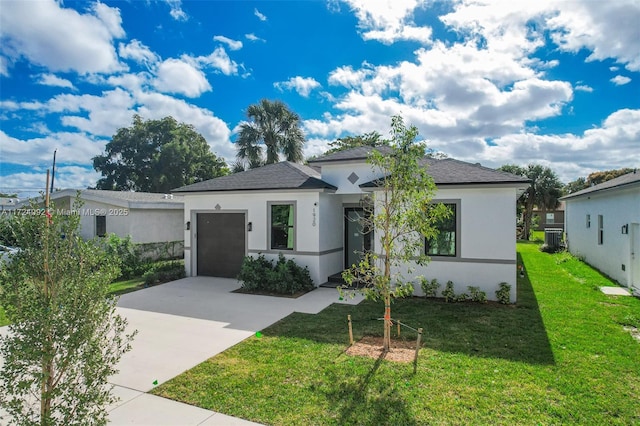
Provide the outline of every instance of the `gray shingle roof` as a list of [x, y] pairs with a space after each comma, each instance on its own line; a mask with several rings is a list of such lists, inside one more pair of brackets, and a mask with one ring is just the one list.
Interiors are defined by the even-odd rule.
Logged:
[[374, 149], [382, 153], [389, 153], [391, 149], [387, 146], [372, 147], [370, 146], [362, 146], [343, 151], [339, 151], [331, 154], [325, 155], [309, 161], [310, 164], [317, 163], [362, 160], [366, 160], [370, 154]]
[[175, 189], [171, 192], [179, 193], [188, 192], [229, 191], [284, 189], [325, 189], [336, 190], [336, 187], [321, 180], [318, 172], [310, 167], [285, 161], [268, 165], [242, 172], [216, 178]]
[[561, 200], [564, 200], [596, 192], [620, 187], [640, 182], [640, 173], [636, 171], [627, 174], [610, 180], [594, 186], [573, 193], [561, 198]]
[[[530, 181], [527, 178], [481, 166], [480, 164], [474, 164], [452, 159], [443, 159], [425, 158], [420, 162], [427, 167], [428, 174], [433, 177], [435, 184], [439, 186], [454, 185], [487, 184], [526, 184]], [[372, 188], [378, 186], [376, 180], [359, 185], [364, 188]]]
[[[465, 162], [453, 159], [437, 159], [426, 157], [421, 161], [428, 169], [429, 174], [433, 177], [436, 184], [441, 185], [484, 184], [511, 183], [526, 183], [530, 181], [527, 178], [496, 170], [479, 165]], [[366, 146], [338, 152], [323, 156], [309, 162], [312, 163], [343, 162], [357, 160], [366, 160], [371, 152], [375, 150], [385, 153], [389, 153], [392, 149], [387, 146], [374, 147]], [[373, 187], [377, 186], [375, 182], [367, 182], [360, 187]]]

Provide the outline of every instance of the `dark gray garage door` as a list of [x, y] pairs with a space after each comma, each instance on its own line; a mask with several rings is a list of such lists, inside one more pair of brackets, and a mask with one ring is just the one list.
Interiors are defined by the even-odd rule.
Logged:
[[239, 272], [245, 253], [245, 213], [198, 213], [197, 218], [197, 275], [235, 278]]

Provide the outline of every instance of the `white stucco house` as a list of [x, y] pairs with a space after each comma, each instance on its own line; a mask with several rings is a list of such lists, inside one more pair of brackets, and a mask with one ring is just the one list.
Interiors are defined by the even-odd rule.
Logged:
[[[363, 200], [374, 198], [379, 191], [372, 182], [384, 176], [366, 163], [371, 147], [361, 147], [324, 156], [312, 161], [306, 166], [286, 161], [178, 188], [172, 192], [184, 196], [185, 248], [185, 268], [188, 276], [202, 275], [236, 277], [244, 256], [263, 254], [269, 258], [275, 258], [281, 253], [308, 268], [316, 285], [320, 285], [358, 261], [363, 252], [377, 249], [377, 243], [370, 233], [363, 233], [360, 224], [354, 219], [363, 214]], [[512, 286], [511, 301], [516, 299], [516, 200], [528, 185], [527, 179], [480, 166], [451, 159], [438, 160], [425, 157], [423, 161], [438, 187], [434, 202], [445, 202], [454, 212], [454, 222], [446, 231], [450, 242], [446, 247], [425, 247], [432, 260], [425, 269], [417, 269], [414, 274], [437, 279], [444, 285], [449, 279], [456, 283], [456, 293], [467, 291], [467, 286], [479, 286], [491, 300], [502, 281]]]
[[561, 198], [565, 203], [565, 229], [568, 248], [572, 254], [583, 257], [585, 261], [621, 284], [640, 292], [640, 171], [630, 173]]
[[[151, 246], [161, 243], [174, 243], [172, 249], [178, 256], [182, 251], [184, 235], [183, 207], [183, 199], [177, 195], [139, 192], [79, 189], [67, 189], [54, 192], [50, 196], [55, 213], [62, 214], [80, 214], [81, 237], [85, 239], [104, 236], [113, 233], [121, 237], [131, 236], [132, 243]], [[78, 192], [83, 205], [78, 208], [73, 208]], [[23, 203], [17, 208], [27, 208], [28, 204]]]

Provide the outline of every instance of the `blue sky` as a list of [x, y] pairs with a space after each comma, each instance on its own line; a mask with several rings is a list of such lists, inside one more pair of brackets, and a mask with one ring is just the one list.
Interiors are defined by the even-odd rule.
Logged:
[[237, 127], [245, 118], [246, 107], [264, 98], [282, 100], [300, 115], [306, 138], [305, 155], [320, 155], [335, 138], [374, 131], [387, 135], [392, 115], [401, 114], [407, 123], [416, 125], [430, 147], [458, 159], [490, 166], [536, 163], [552, 167], [564, 182], [601, 170], [640, 165], [640, 4], [637, 0], [593, 1], [422, 1], [418, 0], [270, 1], [108, 1], [0, 0], [0, 191], [26, 195], [44, 188], [45, 170], [51, 167], [53, 152], [57, 148], [56, 188], [78, 188], [94, 185], [99, 176], [91, 167], [91, 157], [100, 154], [118, 128], [129, 126], [135, 112], [148, 120], [170, 115], [194, 126], [206, 138], [215, 154], [233, 162]]

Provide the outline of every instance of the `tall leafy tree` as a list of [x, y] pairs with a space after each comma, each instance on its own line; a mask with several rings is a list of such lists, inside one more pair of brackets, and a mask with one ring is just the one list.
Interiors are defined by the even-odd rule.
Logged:
[[591, 173], [586, 177], [588, 178], [581, 177], [574, 181], [568, 183], [564, 188], [564, 193], [568, 194], [582, 190], [594, 185], [598, 185], [607, 181], [624, 175], [633, 172], [634, 169], [628, 168], [621, 168], [623, 169], [618, 169], [603, 171], [599, 171]]
[[[298, 115], [290, 110], [283, 102], [264, 99], [257, 104], [250, 105], [247, 110], [248, 122], [241, 124], [239, 134], [236, 142], [238, 159], [247, 161], [250, 168], [260, 165], [280, 162], [280, 153], [284, 156], [286, 160], [299, 163], [303, 161], [302, 149], [305, 141], [303, 132], [300, 128], [300, 119]], [[266, 152], [265, 156], [261, 145], [264, 145]]]
[[[0, 406], [9, 414], [12, 424], [27, 425], [105, 425], [107, 420], [106, 405], [115, 402], [106, 379], [116, 372], [115, 367], [122, 354], [129, 350], [133, 334], [125, 335], [126, 320], [116, 313], [116, 299], [108, 295], [108, 284], [118, 275], [118, 268], [114, 258], [107, 255], [102, 247], [93, 241], [84, 241], [79, 234], [80, 219], [79, 215], [55, 215], [51, 209], [40, 215], [13, 215], [12, 224], [18, 246], [22, 248], [4, 268], [0, 269], [0, 302], [11, 322], [8, 335], [0, 340], [0, 357], [5, 359], [0, 371]], [[34, 202], [31, 206], [32, 211], [41, 211]]]
[[354, 136], [348, 136], [339, 138], [335, 141], [328, 144], [330, 148], [325, 154], [329, 154], [362, 146], [370, 146], [374, 147], [384, 145], [388, 145], [389, 141], [382, 138], [382, 135], [376, 131], [365, 133], [365, 134]]
[[94, 169], [102, 174], [96, 185], [96, 189], [121, 190], [129, 190], [159, 193], [165, 193], [175, 188], [225, 175], [229, 172], [225, 162], [214, 155], [204, 137], [197, 132], [192, 125], [177, 122], [173, 117], [166, 117], [160, 120], [143, 120], [139, 115], [135, 115], [131, 126], [119, 129], [106, 146], [105, 153], [93, 158]]
[[373, 191], [372, 203], [362, 219], [363, 229], [370, 230], [378, 241], [379, 248], [366, 255], [360, 264], [345, 272], [343, 276], [348, 284], [360, 286], [360, 291], [368, 298], [374, 300], [382, 300], [384, 304], [384, 329], [383, 350], [388, 351], [390, 346], [391, 312], [391, 302], [393, 298], [405, 297], [413, 293], [413, 285], [404, 278], [399, 272], [407, 263], [414, 262], [419, 265], [426, 265], [429, 259], [425, 252], [425, 238], [433, 238], [438, 236], [436, 224], [450, 216], [450, 211], [442, 204], [433, 205], [432, 200], [436, 190], [435, 183], [421, 162], [425, 156], [426, 146], [415, 141], [418, 134], [416, 126], [406, 127], [400, 116], [393, 116], [392, 121], [390, 151], [385, 154], [374, 150], [368, 160], [374, 170], [381, 171], [383, 177], [377, 181], [377, 189]]
[[544, 210], [557, 208], [562, 193], [563, 185], [553, 170], [543, 166], [534, 164], [530, 164], [525, 167], [521, 167], [516, 165], [506, 165], [499, 168], [499, 170], [526, 177], [531, 181], [530, 186], [527, 188], [518, 201], [522, 210], [523, 222], [522, 231], [518, 238], [525, 239], [529, 238], [532, 225], [533, 209], [536, 206]]

